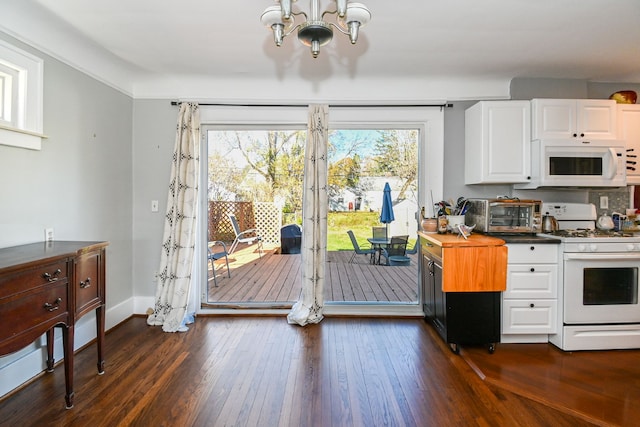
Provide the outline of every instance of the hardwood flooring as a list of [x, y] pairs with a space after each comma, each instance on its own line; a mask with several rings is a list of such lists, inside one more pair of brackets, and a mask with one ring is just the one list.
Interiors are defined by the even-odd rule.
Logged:
[[[47, 373], [0, 402], [0, 426], [446, 426], [549, 426], [636, 425], [639, 381], [637, 370], [639, 352], [599, 352], [598, 364], [581, 355], [558, 352], [551, 357], [531, 346], [500, 345], [492, 356], [482, 348], [462, 348], [462, 357], [452, 353], [423, 319], [371, 318], [325, 318], [320, 324], [303, 327], [288, 325], [283, 317], [199, 317], [187, 333], [168, 334], [146, 324], [146, 318], [134, 317], [108, 332], [106, 342], [106, 373], [98, 377], [95, 368], [95, 344], [77, 353], [75, 371], [75, 408], [64, 409], [64, 378], [62, 365]], [[595, 409], [575, 389], [580, 388], [602, 396]], [[543, 389], [529, 389], [526, 383], [546, 384]], [[487, 375], [484, 381], [478, 374], [479, 368]], [[604, 389], [626, 391], [606, 393]]]

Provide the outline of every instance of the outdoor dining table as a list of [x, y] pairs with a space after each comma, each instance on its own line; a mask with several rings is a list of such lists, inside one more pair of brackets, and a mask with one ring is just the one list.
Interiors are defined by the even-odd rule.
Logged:
[[372, 245], [372, 247], [375, 251], [373, 255], [371, 260], [373, 264], [380, 264], [381, 258], [381, 253], [382, 249], [387, 247], [390, 244], [391, 240], [390, 238], [367, 238], [368, 242]]

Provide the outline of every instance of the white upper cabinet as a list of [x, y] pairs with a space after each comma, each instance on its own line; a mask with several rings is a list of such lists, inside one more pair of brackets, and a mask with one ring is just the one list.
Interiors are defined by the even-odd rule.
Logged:
[[618, 139], [625, 141], [627, 156], [626, 162], [627, 166], [626, 175], [627, 173], [627, 184], [632, 185], [640, 185], [640, 105], [636, 104], [617, 104], [618, 126]]
[[498, 183], [521, 183], [530, 181], [530, 149], [531, 131], [530, 124], [531, 112], [530, 101], [480, 101], [465, 111], [465, 184]]
[[588, 142], [592, 140], [603, 140], [616, 139], [617, 119], [616, 121], [617, 105], [614, 100], [568, 99], [535, 99], [531, 101], [532, 114], [532, 139], [557, 139], [574, 140], [578, 142]]

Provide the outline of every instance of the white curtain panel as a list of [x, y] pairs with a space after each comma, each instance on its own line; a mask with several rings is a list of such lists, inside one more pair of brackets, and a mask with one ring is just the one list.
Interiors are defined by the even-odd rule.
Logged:
[[289, 323], [303, 325], [317, 323], [323, 319], [323, 293], [325, 274], [328, 199], [327, 188], [327, 156], [328, 134], [328, 105], [310, 105], [305, 159], [303, 199], [302, 216], [302, 246], [301, 250], [302, 264], [302, 298], [294, 304], [287, 318]]
[[173, 155], [160, 265], [155, 301], [154, 312], [147, 319], [148, 325], [161, 325], [164, 332], [184, 331], [188, 329], [185, 325], [185, 317], [189, 300], [189, 295], [193, 288], [192, 277], [196, 236], [196, 225], [199, 173], [200, 133], [200, 120], [198, 103], [181, 103], [179, 112], [175, 147]]

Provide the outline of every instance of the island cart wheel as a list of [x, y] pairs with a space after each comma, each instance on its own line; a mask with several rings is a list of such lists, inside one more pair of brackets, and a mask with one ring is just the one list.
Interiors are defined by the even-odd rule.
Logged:
[[451, 351], [455, 354], [459, 354], [460, 352], [460, 348], [458, 344], [456, 343], [451, 343], [449, 344]]

